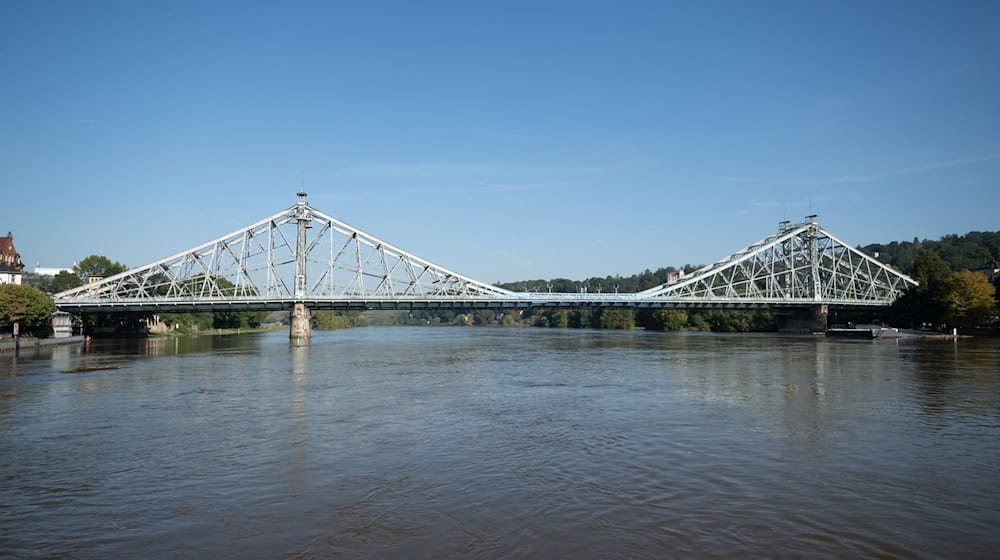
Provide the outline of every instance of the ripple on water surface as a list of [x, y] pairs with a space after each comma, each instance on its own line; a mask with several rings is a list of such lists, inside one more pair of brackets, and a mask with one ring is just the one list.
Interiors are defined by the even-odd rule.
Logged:
[[[989, 557], [1000, 543], [997, 466], [1000, 462], [999, 349], [988, 341], [842, 343], [809, 337], [597, 332], [533, 329], [382, 328], [317, 333], [310, 347], [290, 348], [283, 333], [159, 341], [95, 341], [88, 355], [76, 348], [0, 358], [0, 554], [13, 557], [456, 558], [788, 556]], [[60, 374], [72, 366], [103, 361], [121, 363], [120, 370]]]

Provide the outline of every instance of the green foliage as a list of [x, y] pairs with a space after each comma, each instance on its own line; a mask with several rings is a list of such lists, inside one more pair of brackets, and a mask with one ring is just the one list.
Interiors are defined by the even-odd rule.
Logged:
[[217, 311], [212, 313], [213, 317], [212, 324], [213, 328], [220, 329], [252, 329], [259, 328], [263, 319], [264, 313], [257, 311]]
[[160, 320], [179, 333], [187, 333], [213, 329], [214, 316], [212, 312], [202, 312], [200, 313], [166, 313], [160, 315]]
[[912, 275], [919, 285], [909, 290], [893, 304], [890, 315], [898, 321], [909, 322], [913, 327], [923, 324], [942, 325], [945, 321], [946, 307], [945, 296], [950, 275], [950, 267], [939, 255], [932, 250], [921, 247], [915, 252]]
[[921, 283], [916, 287], [915, 292], [918, 296], [916, 303], [916, 314], [927, 322], [938, 324], [944, 322], [946, 311], [945, 298], [950, 277], [950, 266], [934, 251], [924, 248], [919, 248], [914, 261], [914, 279]]
[[[612, 293], [616, 291], [623, 293], [632, 293], [656, 287], [667, 283], [670, 273], [678, 272], [677, 268], [670, 266], [653, 271], [646, 270], [641, 273], [626, 277], [620, 276], [593, 277], [582, 281], [577, 281], [561, 278], [546, 280], [541, 279], [497, 284], [499, 287], [514, 291], [547, 292], [558, 293], [578, 293], [585, 289], [589, 293]], [[688, 274], [699, 267], [689, 264], [682, 267], [683, 271]]]
[[777, 330], [777, 323], [770, 311], [762, 310], [710, 310], [704, 316], [712, 331], [719, 332], [765, 332]]
[[480, 326], [490, 326], [498, 324], [496, 318], [495, 312], [491, 310], [478, 310], [472, 313], [473, 319], [473, 324]]
[[82, 283], [85, 282], [91, 277], [97, 276], [106, 278], [126, 271], [128, 267], [118, 262], [113, 262], [105, 256], [95, 255], [90, 255], [81, 260], [78, 264], [74, 266], [74, 271]]
[[32, 286], [16, 284], [0, 284], [0, 325], [12, 326], [14, 322], [19, 322], [24, 326], [29, 328], [38, 327], [47, 327], [56, 308], [52, 299], [42, 291]]
[[82, 283], [79, 277], [74, 273], [67, 271], [62, 271], [54, 276], [42, 275], [29, 272], [24, 273], [22, 280], [23, 284], [29, 285], [49, 294], [54, 294], [74, 288], [79, 287]]
[[351, 322], [350, 318], [337, 312], [325, 310], [322, 310], [313, 312], [312, 317], [312, 325], [315, 330], [335, 330], [347, 328], [351, 326]]
[[667, 309], [660, 309], [651, 312], [656, 325], [655, 330], [677, 331], [686, 329], [688, 326], [688, 314], [685, 310]]
[[320, 310], [313, 312], [312, 317], [313, 328], [317, 330], [334, 330], [352, 327], [366, 327], [372, 325], [382, 325], [386, 326], [408, 324], [422, 324], [427, 321], [411, 319], [411, 314], [405, 311], [375, 311], [367, 312], [349, 311], [345, 312]]
[[606, 329], [612, 329], [627, 330], [635, 328], [635, 312], [631, 309], [606, 308], [600, 311], [599, 318], [599, 328]]
[[54, 293], [51, 287], [52, 281], [52, 277], [45, 275], [36, 274], [32, 272], [24, 272], [21, 281], [23, 285], [27, 285], [38, 289], [46, 293]]
[[554, 310], [550, 315], [549, 326], [556, 328], [569, 328], [569, 311], [565, 309]]
[[705, 317], [705, 316], [700, 313], [694, 313], [689, 316], [689, 324], [694, 330], [705, 331], [711, 330], [711, 325]]
[[944, 313], [948, 325], [963, 328], [972, 328], [983, 324], [996, 315], [997, 309], [995, 298], [995, 289], [984, 276], [967, 270], [951, 273], [947, 281], [943, 299]]
[[348, 316], [351, 320], [352, 326], [359, 327], [366, 327], [370, 325], [369, 316], [365, 314], [356, 312], [349, 312]]
[[213, 317], [212, 327], [217, 329], [240, 328], [240, 317], [238, 312], [230, 311], [217, 311], [212, 313]]
[[50, 288], [52, 293], [58, 293], [78, 287], [82, 285], [82, 283], [79, 276], [69, 271], [62, 271], [52, 278]]
[[720, 332], [769, 332], [777, 330], [777, 323], [773, 313], [768, 310], [713, 310], [694, 312], [678, 309], [658, 309], [654, 310], [641, 310], [637, 315], [640, 326], [649, 330], [664, 330], [668, 331], [689, 330], [710, 330]]
[[595, 323], [594, 319], [595, 315], [592, 309], [588, 308], [576, 308], [569, 310], [569, 324], [570, 328], [594, 328], [599, 325], [599, 320]]
[[908, 274], [916, 271], [918, 255], [921, 250], [934, 252], [950, 267], [950, 271], [969, 270], [978, 270], [988, 261], [1000, 259], [1000, 231], [992, 232], [983, 232], [973, 231], [962, 236], [956, 235], [947, 235], [936, 241], [930, 240], [918, 240], [865, 245], [861, 249], [868, 254], [878, 253], [878, 259]]

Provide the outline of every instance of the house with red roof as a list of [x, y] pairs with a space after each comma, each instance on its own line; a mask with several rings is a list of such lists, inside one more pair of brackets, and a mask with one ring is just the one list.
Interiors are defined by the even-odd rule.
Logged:
[[20, 255], [16, 250], [13, 243], [13, 236], [10, 231], [5, 237], [0, 237], [0, 284], [21, 284], [21, 281], [24, 268]]

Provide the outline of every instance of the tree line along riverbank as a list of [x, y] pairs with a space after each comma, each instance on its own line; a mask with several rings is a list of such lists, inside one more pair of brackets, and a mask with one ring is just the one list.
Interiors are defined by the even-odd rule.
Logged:
[[[936, 240], [920, 240], [872, 244], [857, 248], [920, 282], [889, 308], [862, 312], [834, 311], [830, 322], [876, 322], [911, 328], [989, 332], [997, 328], [998, 298], [1000, 291], [1000, 231], [948, 235]], [[773, 311], [765, 310], [586, 309], [557, 309], [391, 312], [314, 312], [313, 328], [323, 330], [374, 325], [413, 325], [524, 326], [562, 328], [678, 330], [709, 330], [721, 332], [773, 331], [778, 327]], [[87, 276], [108, 276], [125, 271], [127, 267], [104, 256], [92, 255], [81, 260], [71, 273], [65, 271], [52, 278], [26, 273], [23, 285], [0, 284], [0, 332], [10, 333], [14, 321], [19, 322], [23, 333], [45, 338], [51, 332], [50, 321], [55, 308], [50, 294], [81, 285]], [[628, 276], [593, 277], [582, 280], [559, 278], [497, 283], [499, 287], [515, 291], [548, 291], [562, 293], [613, 291], [636, 292], [664, 284], [677, 272], [691, 273], [700, 267], [691, 264], [678, 268], [669, 266]], [[288, 320], [284, 313], [274, 314], [253, 311], [161, 314], [159, 318], [174, 334], [245, 331]], [[88, 315], [84, 329], [115, 326], [122, 318], [106, 314]]]

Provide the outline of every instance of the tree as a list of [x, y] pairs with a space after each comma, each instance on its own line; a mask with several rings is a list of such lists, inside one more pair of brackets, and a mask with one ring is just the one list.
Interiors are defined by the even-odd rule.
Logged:
[[658, 328], [657, 330], [676, 331], [685, 329], [688, 325], [688, 314], [685, 310], [667, 309], [662, 308], [654, 311], [652, 314], [654, 321]]
[[951, 273], [949, 265], [935, 251], [921, 247], [915, 255], [913, 276], [920, 284], [909, 291], [894, 304], [894, 313], [908, 320], [914, 324], [930, 323], [936, 325], [942, 324], [945, 320], [945, 292]]
[[53, 300], [42, 291], [30, 286], [15, 284], [1, 284], [0, 289], [0, 325], [11, 326], [15, 322], [19, 322], [28, 327], [48, 326], [52, 315], [56, 310]]
[[337, 312], [326, 310], [318, 310], [313, 313], [312, 318], [313, 328], [317, 330], [334, 330], [347, 328], [351, 326], [351, 322], [349, 318]]
[[51, 280], [50, 287], [52, 293], [58, 293], [81, 286], [82, 283], [78, 275], [65, 270], [60, 272]]
[[163, 313], [159, 315], [162, 322], [170, 326], [176, 326], [179, 332], [189, 332], [211, 329], [215, 318], [211, 312], [199, 312], [197, 313]]
[[689, 323], [695, 330], [706, 331], [711, 330], [712, 326], [706, 318], [702, 313], [691, 313], [689, 316]]
[[599, 325], [599, 321], [595, 326], [593, 320], [595, 316], [591, 308], [575, 308], [568, 311], [569, 327], [572, 328], [594, 328]]
[[215, 311], [213, 314], [212, 326], [216, 329], [224, 329], [241, 328], [241, 321], [240, 312], [234, 311]]
[[22, 284], [29, 285], [47, 293], [52, 293], [53, 291], [51, 286], [52, 282], [52, 278], [50, 276], [38, 274], [30, 272], [24, 272], [22, 278]]
[[81, 260], [78, 264], [74, 266], [74, 271], [78, 277], [82, 282], [87, 282], [88, 278], [96, 276], [106, 278], [126, 271], [128, 267], [118, 262], [113, 262], [105, 256], [95, 255], [91, 255]]
[[986, 322], [996, 314], [997, 310], [996, 302], [994, 298], [995, 289], [983, 275], [967, 270], [952, 273], [947, 282], [943, 297], [945, 317], [948, 324], [960, 328], [973, 328]]
[[472, 314], [474, 318], [474, 324], [480, 326], [495, 325], [497, 324], [496, 315], [493, 310], [484, 310], [486, 309], [476, 311]]
[[633, 310], [629, 309], [621, 309], [607, 308], [600, 311], [599, 326], [603, 329], [619, 329], [628, 330], [635, 327], [635, 315]]

